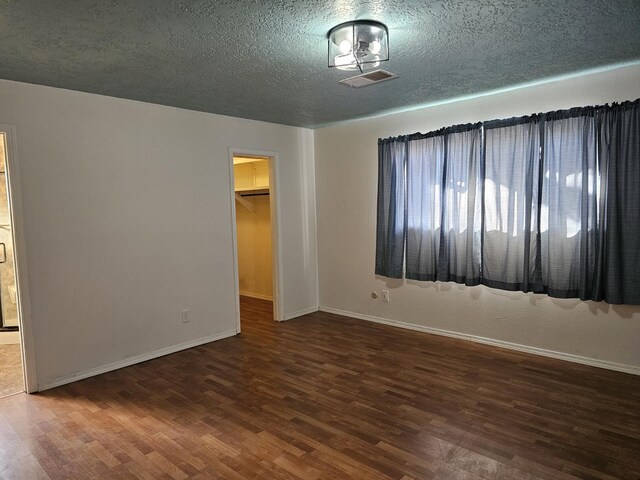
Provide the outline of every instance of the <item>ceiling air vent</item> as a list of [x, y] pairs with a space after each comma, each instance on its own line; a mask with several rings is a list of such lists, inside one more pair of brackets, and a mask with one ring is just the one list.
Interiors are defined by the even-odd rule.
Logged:
[[395, 74], [384, 70], [377, 70], [341, 80], [338, 82], [348, 86], [358, 88], [382, 82], [388, 80], [393, 79], [399, 76]]

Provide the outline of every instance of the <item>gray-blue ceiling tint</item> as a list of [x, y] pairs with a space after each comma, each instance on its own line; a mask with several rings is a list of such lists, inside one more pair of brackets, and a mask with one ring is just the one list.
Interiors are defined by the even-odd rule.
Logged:
[[[0, 0], [0, 78], [46, 85], [283, 124], [311, 127], [366, 116], [394, 109], [466, 95], [558, 75], [640, 58], [640, 0], [500, 0], [410, 1], [405, 0], [365, 1], [287, 0], [265, 1], [128, 1]], [[336, 83], [351, 74], [327, 67], [326, 32], [336, 24], [353, 19], [374, 19], [386, 23], [390, 30], [391, 60], [383, 66], [401, 76], [396, 80], [360, 89], [351, 89]]]

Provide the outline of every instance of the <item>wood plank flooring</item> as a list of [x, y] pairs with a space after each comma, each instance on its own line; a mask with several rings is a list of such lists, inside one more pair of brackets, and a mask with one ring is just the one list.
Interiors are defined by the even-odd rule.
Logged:
[[19, 344], [0, 344], [0, 398], [20, 392], [24, 391], [20, 346]]
[[245, 298], [241, 299], [243, 334], [34, 395], [17, 395], [0, 400], [0, 478], [40, 479], [364, 479], [471, 479], [640, 479], [640, 377], [366, 322], [320, 312], [279, 324], [271, 320], [271, 302]]

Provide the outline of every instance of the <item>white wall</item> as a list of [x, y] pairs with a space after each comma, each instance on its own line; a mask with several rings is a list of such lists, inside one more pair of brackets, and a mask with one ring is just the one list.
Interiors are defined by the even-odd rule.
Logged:
[[[286, 318], [317, 306], [313, 131], [8, 81], [0, 81], [0, 123], [16, 126], [17, 159], [21, 192], [34, 350], [39, 389], [45, 388], [170, 350], [236, 333], [232, 249], [232, 231], [229, 147], [278, 152], [277, 182], [280, 205], [284, 290], [281, 295]], [[183, 325], [179, 318], [182, 308], [190, 308], [190, 323]]]
[[[456, 284], [391, 280], [374, 276], [377, 173], [377, 139], [420, 131], [425, 132], [455, 124], [501, 118], [572, 107], [640, 98], [640, 66], [636, 65], [453, 103], [323, 128], [315, 131], [316, 193], [317, 197], [319, 282], [321, 308], [390, 323], [401, 322], [408, 327], [425, 330], [438, 329], [466, 336], [481, 337], [495, 343], [507, 342], [516, 348], [538, 348], [558, 357], [577, 356], [574, 360], [640, 373], [640, 307], [555, 299], [542, 295], [505, 292], [484, 287], [465, 287]], [[371, 299], [371, 290], [390, 289], [391, 302]]]

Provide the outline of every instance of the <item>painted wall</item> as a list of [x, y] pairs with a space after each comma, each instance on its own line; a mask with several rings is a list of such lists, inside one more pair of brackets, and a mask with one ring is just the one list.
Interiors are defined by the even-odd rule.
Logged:
[[[282, 295], [284, 315], [290, 317], [317, 306], [313, 131], [9, 81], [0, 81], [0, 123], [15, 125], [19, 173], [36, 370], [40, 389], [160, 353], [236, 332], [232, 248], [232, 227], [229, 147], [278, 152], [276, 179], [279, 190], [284, 291]], [[182, 308], [190, 308], [190, 322], [182, 325], [180, 315]]]
[[[270, 213], [270, 196], [243, 197], [253, 210], [247, 208], [240, 202], [236, 202], [236, 219], [237, 231], [239, 284], [240, 294], [265, 299], [272, 299], [273, 292], [272, 259], [272, 237]], [[234, 165], [234, 173], [235, 185], [237, 189], [249, 188], [269, 185], [268, 161], [263, 160], [258, 162], [246, 163]]]
[[[483, 287], [465, 287], [458, 284], [391, 280], [374, 276], [377, 173], [377, 139], [396, 135], [428, 131], [455, 124], [515, 116], [571, 107], [640, 98], [640, 66], [636, 65], [472, 99], [329, 127], [315, 130], [316, 191], [317, 199], [319, 284], [321, 308], [391, 323], [400, 322], [411, 328], [440, 330], [512, 344], [555, 352], [560, 356], [575, 355], [577, 360], [640, 372], [640, 307], [555, 299], [540, 295], [506, 292]], [[371, 290], [389, 289], [391, 301], [387, 303], [371, 298]]]

